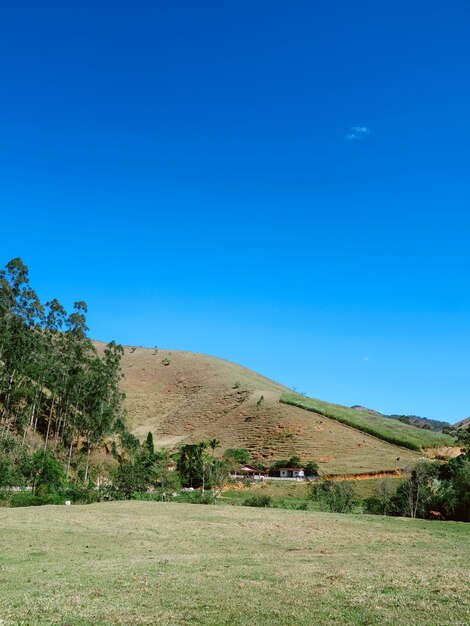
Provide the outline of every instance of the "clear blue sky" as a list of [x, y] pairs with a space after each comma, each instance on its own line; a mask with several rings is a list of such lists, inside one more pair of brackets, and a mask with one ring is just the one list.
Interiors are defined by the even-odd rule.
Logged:
[[6, 0], [0, 6], [0, 156], [1, 266], [17, 255], [29, 266], [32, 282], [44, 300], [56, 296], [68, 306], [79, 298], [89, 302], [91, 336], [123, 343], [205, 352], [238, 362], [316, 397], [349, 405], [358, 403], [386, 412], [412, 413], [453, 421], [470, 415], [470, 158], [470, 5], [466, 0], [450, 2], [251, 1], [17, 2]]

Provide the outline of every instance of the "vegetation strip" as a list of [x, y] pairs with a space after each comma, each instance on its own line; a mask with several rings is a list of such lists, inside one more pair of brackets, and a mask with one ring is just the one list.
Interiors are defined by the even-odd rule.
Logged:
[[410, 426], [401, 422], [388, 419], [362, 411], [341, 406], [302, 396], [293, 392], [283, 392], [279, 402], [298, 407], [321, 415], [334, 420], [395, 445], [417, 451], [427, 448], [450, 446], [455, 445], [454, 441], [449, 436]]

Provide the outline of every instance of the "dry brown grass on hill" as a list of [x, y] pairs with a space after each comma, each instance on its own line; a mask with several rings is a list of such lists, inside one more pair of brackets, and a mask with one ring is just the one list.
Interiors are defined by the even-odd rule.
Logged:
[[279, 398], [285, 387], [241, 366], [218, 358], [187, 352], [126, 347], [122, 363], [124, 377], [122, 386], [127, 395], [126, 405], [130, 430], [142, 439], [151, 431], [157, 445], [168, 447], [215, 438], [221, 440], [221, 450], [231, 447], [247, 447], [255, 459], [267, 462], [298, 455], [305, 461], [312, 459], [318, 460], [322, 473], [350, 474], [393, 470], [414, 462], [418, 456], [414, 453], [394, 446], [320, 415], [292, 406], [279, 403]]

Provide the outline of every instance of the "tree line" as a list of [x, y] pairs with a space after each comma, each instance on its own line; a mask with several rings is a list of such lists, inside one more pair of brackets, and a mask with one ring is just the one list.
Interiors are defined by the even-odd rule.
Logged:
[[[0, 272], [0, 480], [9, 482], [8, 473], [16, 472], [18, 479], [31, 476], [31, 465], [46, 465], [51, 456], [63, 461], [66, 473], [70, 474], [73, 455], [79, 453], [84, 457], [83, 482], [89, 481], [90, 455], [111, 433], [124, 429], [122, 414], [123, 395], [119, 389], [122, 347], [114, 342], [108, 343], [101, 357], [87, 334], [87, 304], [82, 301], [75, 302], [72, 313], [68, 313], [58, 300], [54, 299], [43, 304], [30, 284], [28, 269], [20, 258], [14, 258]], [[36, 456], [27, 463], [26, 458], [32, 449]]]

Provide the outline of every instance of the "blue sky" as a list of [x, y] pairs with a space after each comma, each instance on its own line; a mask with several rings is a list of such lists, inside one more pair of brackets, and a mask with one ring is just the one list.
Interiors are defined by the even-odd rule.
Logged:
[[20, 255], [29, 267], [32, 282], [44, 300], [56, 296], [68, 306], [79, 298], [89, 302], [91, 336], [123, 343], [205, 352], [233, 360], [315, 397], [346, 404], [361, 404], [386, 412], [411, 413], [455, 421], [470, 414], [470, 287], [468, 248], [470, 229], [470, 79], [469, 3], [465, 2], [380, 2], [177, 1], [169, 2], [3, 2], [0, 11], [0, 161], [1, 265]]

